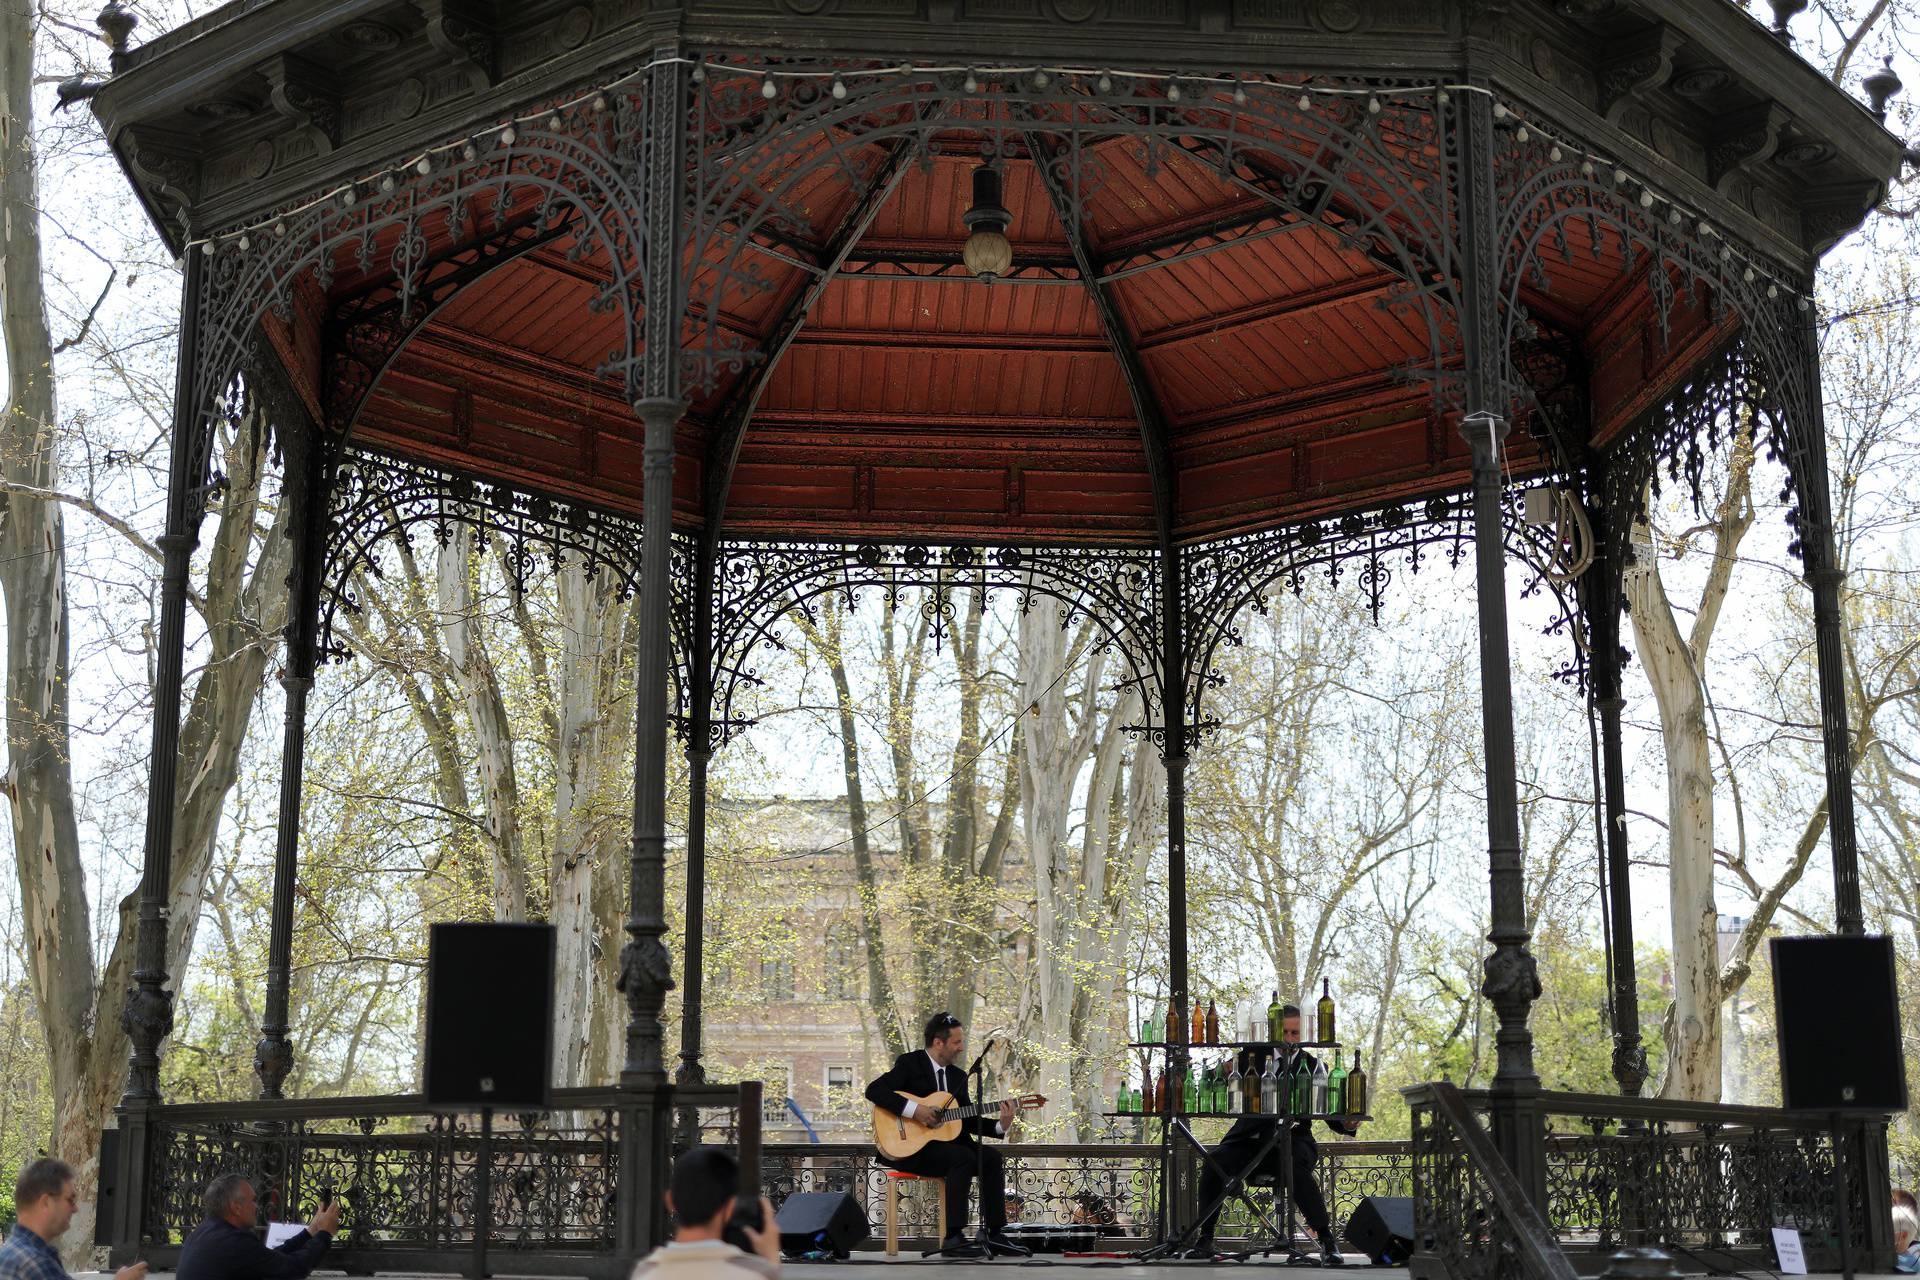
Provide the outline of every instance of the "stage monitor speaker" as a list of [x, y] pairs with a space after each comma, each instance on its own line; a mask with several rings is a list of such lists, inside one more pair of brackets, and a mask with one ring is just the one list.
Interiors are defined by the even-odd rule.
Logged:
[[1379, 1266], [1405, 1263], [1412, 1255], [1414, 1226], [1413, 1201], [1411, 1197], [1370, 1196], [1363, 1199], [1350, 1217], [1344, 1233], [1345, 1240]]
[[542, 1110], [550, 1106], [556, 931], [546, 924], [441, 923], [430, 926], [422, 1089], [429, 1107], [515, 1111]]
[[1906, 1110], [1908, 1097], [1901, 1040], [1892, 941], [1885, 937], [1823, 936], [1770, 939], [1783, 1105], [1790, 1110], [1825, 1112], [1856, 1111], [1894, 1113]]
[[788, 1196], [777, 1211], [776, 1218], [783, 1253], [796, 1256], [812, 1252], [827, 1252], [839, 1257], [849, 1255], [870, 1233], [870, 1223], [854, 1197], [844, 1192], [797, 1192]]

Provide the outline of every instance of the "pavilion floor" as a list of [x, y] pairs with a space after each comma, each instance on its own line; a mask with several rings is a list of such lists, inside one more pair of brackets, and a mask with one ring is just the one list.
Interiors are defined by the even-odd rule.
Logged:
[[[1269, 1260], [1258, 1259], [1243, 1263], [1210, 1264], [1179, 1262], [1139, 1265], [1111, 1259], [1040, 1257], [1025, 1261], [953, 1262], [903, 1255], [893, 1258], [876, 1252], [855, 1254], [847, 1263], [789, 1262], [782, 1266], [783, 1276], [791, 1280], [882, 1280], [882, 1270], [911, 1270], [932, 1280], [936, 1273], [948, 1280], [989, 1280], [996, 1275], [1006, 1280], [1010, 1271], [1021, 1269], [1095, 1270], [1139, 1280], [1177, 1270], [1183, 1280], [1226, 1280], [1237, 1276], [1243, 1279], [1256, 1268], [1262, 1273], [1276, 1273], [1300, 1280], [1338, 1280], [1342, 1277], [1380, 1275], [1386, 1270], [1368, 1265], [1360, 1255], [1347, 1254], [1347, 1266], [1283, 1268]], [[383, 1280], [446, 1280], [446, 1273], [382, 1273]], [[149, 1280], [175, 1280], [172, 1272], [149, 1272]], [[1808, 1280], [1839, 1280], [1838, 1273], [1814, 1273]], [[1857, 1271], [1859, 1277], [1892, 1275], [1888, 1272]], [[1685, 1274], [1706, 1274], [1682, 1261]], [[313, 1275], [329, 1277], [344, 1274], [322, 1270]], [[514, 1275], [509, 1269], [495, 1273], [503, 1278]], [[1407, 1275], [1405, 1267], [1384, 1273]], [[82, 1272], [75, 1279], [102, 1274]]]

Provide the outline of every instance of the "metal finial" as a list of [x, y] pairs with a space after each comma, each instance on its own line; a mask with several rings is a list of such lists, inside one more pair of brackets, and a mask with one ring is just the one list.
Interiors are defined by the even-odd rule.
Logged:
[[1789, 27], [1790, 21], [1807, 7], [1807, 0], [1768, 0], [1774, 16], [1772, 31], [1775, 37], [1783, 43], [1790, 45], [1794, 42]]
[[1882, 66], [1863, 78], [1861, 87], [1868, 96], [1871, 111], [1878, 120], [1885, 122], [1889, 103], [1903, 88], [1902, 82], [1891, 66], [1893, 58], [1889, 55], [1882, 60]]
[[137, 16], [125, 8], [119, 0], [108, 0], [96, 19], [96, 25], [101, 29], [115, 59], [122, 57], [127, 53], [129, 37], [138, 23]]

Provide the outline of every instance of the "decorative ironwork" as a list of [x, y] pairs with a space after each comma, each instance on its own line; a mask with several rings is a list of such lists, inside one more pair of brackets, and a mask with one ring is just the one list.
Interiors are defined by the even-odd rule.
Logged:
[[[1239, 646], [1245, 641], [1238, 621], [1242, 610], [1249, 607], [1265, 613], [1268, 596], [1277, 589], [1300, 595], [1314, 574], [1337, 588], [1352, 578], [1376, 623], [1388, 589], [1399, 571], [1416, 574], [1437, 555], [1450, 570], [1471, 561], [1474, 513], [1471, 494], [1457, 494], [1341, 515], [1184, 548], [1182, 615], [1187, 647], [1186, 688], [1191, 724], [1204, 735], [1218, 723], [1204, 708], [1206, 693], [1225, 684], [1215, 661], [1222, 645]], [[1576, 683], [1585, 679], [1585, 623], [1571, 583], [1556, 576], [1562, 553], [1550, 528], [1530, 525], [1521, 517], [1522, 489], [1506, 494], [1504, 532], [1508, 552], [1532, 570], [1520, 591], [1525, 598], [1550, 590], [1561, 607], [1546, 628], [1548, 634], [1568, 634], [1574, 641], [1573, 655], [1555, 676]]]
[[464, 531], [476, 539], [495, 534], [506, 542], [502, 562], [516, 592], [543, 566], [556, 572], [574, 558], [589, 579], [605, 571], [620, 578], [619, 599], [628, 599], [638, 588], [641, 525], [636, 521], [579, 503], [521, 490], [503, 483], [355, 449], [344, 457], [330, 486], [319, 635], [322, 661], [349, 657], [348, 646], [332, 637], [336, 610], [361, 611], [356, 582], [361, 575], [382, 579], [381, 544], [395, 538], [412, 547], [417, 526], [429, 526], [434, 543], [443, 548]]
[[[1481, 1121], [1467, 1110], [1460, 1089], [1438, 1082], [1406, 1091], [1411, 1105], [1416, 1252], [1436, 1256], [1444, 1274], [1454, 1280], [1572, 1280], [1576, 1274], [1510, 1168], [1502, 1161]], [[1484, 1111], [1487, 1094], [1474, 1094]]]
[[298, 201], [250, 232], [201, 242], [188, 251], [205, 256], [205, 281], [196, 308], [202, 345], [193, 372], [191, 403], [200, 417], [215, 413], [263, 319], [289, 320], [302, 281], [331, 296], [335, 279], [348, 271], [363, 279], [334, 317], [330, 373], [340, 385], [327, 394], [329, 423], [337, 430], [349, 423], [379, 371], [433, 308], [492, 264], [572, 234], [571, 254], [596, 253], [605, 275], [589, 305], [595, 312], [618, 308], [625, 319], [622, 336], [596, 372], [624, 383], [631, 402], [644, 396], [638, 326], [644, 314], [645, 166], [631, 141], [645, 135], [647, 79], [630, 77], [618, 88], [555, 95], [510, 119], [497, 119], [444, 139], [413, 160], [349, 187]]
[[[1120, 1140], [1090, 1144], [1014, 1144], [997, 1147], [1006, 1158], [1006, 1189], [1011, 1219], [1034, 1225], [1093, 1227], [1109, 1247], [1137, 1245], [1153, 1239], [1158, 1217], [1162, 1150], [1158, 1144]], [[885, 1216], [886, 1174], [865, 1144], [769, 1144], [763, 1154], [763, 1186], [776, 1207], [791, 1193], [810, 1191], [843, 1191], [858, 1200], [877, 1236]], [[1411, 1195], [1411, 1150], [1405, 1142], [1336, 1142], [1323, 1145], [1317, 1173], [1333, 1219], [1343, 1223], [1366, 1195]], [[908, 1248], [935, 1243], [938, 1203], [924, 1186], [901, 1188], [900, 1229]], [[1261, 1224], [1237, 1202], [1223, 1210], [1216, 1237], [1228, 1243], [1258, 1237]], [[1272, 1188], [1252, 1188], [1249, 1195], [1270, 1211]]]
[[817, 621], [817, 599], [832, 593], [851, 609], [865, 592], [878, 591], [886, 608], [896, 609], [910, 590], [924, 593], [919, 606], [930, 622], [936, 646], [942, 642], [955, 614], [954, 594], [963, 590], [1011, 591], [1022, 613], [1052, 600], [1064, 627], [1084, 617], [1100, 630], [1103, 645], [1127, 663], [1127, 685], [1138, 688], [1150, 717], [1159, 704], [1158, 557], [1148, 548], [1035, 548], [1016, 546], [723, 541], [718, 548], [713, 580], [713, 745], [721, 745], [748, 723], [733, 705], [742, 687], [761, 685], [756, 656], [765, 648], [785, 649], [780, 623], [794, 615]]
[[[1837, 1267], [1840, 1219], [1831, 1121], [1764, 1108], [1550, 1093], [1537, 1102], [1546, 1124], [1547, 1222], [1564, 1249], [1608, 1254], [1621, 1247], [1656, 1246], [1734, 1268], [1770, 1259], [1771, 1227], [1790, 1222], [1799, 1228], [1816, 1269]], [[1418, 1231], [1454, 1263], [1450, 1248], [1471, 1259], [1455, 1275], [1520, 1275], [1497, 1262], [1500, 1212], [1491, 1206], [1470, 1154], [1439, 1107], [1434, 1085], [1412, 1090]], [[1857, 1211], [1846, 1216], [1855, 1259], [1869, 1256], [1875, 1228]], [[1485, 1112], [1488, 1094], [1454, 1092], [1470, 1112]], [[1849, 1164], [1857, 1204], [1859, 1171]]]

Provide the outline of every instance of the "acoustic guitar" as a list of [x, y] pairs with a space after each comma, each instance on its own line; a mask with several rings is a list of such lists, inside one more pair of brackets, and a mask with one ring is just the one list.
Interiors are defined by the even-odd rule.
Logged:
[[[916, 1120], [893, 1114], [878, 1106], [873, 1107], [874, 1142], [882, 1156], [892, 1160], [904, 1159], [920, 1151], [930, 1142], [952, 1141], [960, 1136], [966, 1119], [997, 1112], [1004, 1101], [1011, 1102], [1017, 1112], [1043, 1107], [1048, 1099], [1036, 1094], [957, 1107], [950, 1092], [939, 1092], [923, 1097], [898, 1091], [900, 1099], [916, 1103]], [[924, 1118], [931, 1123], [925, 1127], [915, 1121]]]

